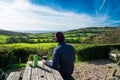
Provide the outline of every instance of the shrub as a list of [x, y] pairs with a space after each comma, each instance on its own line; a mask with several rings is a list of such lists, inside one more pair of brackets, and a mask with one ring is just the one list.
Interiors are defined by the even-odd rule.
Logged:
[[3, 66], [16, 63], [16, 57], [13, 53], [10, 48], [6, 47], [0, 47], [0, 62], [1, 62], [0, 66]]
[[28, 58], [28, 61], [33, 61], [33, 56], [35, 55], [31, 54], [30, 54]]
[[120, 49], [120, 45], [99, 45], [97, 46], [90, 46], [83, 49], [78, 49], [77, 52], [77, 56], [78, 60], [89, 60], [102, 59], [108, 59], [109, 57], [109, 53], [111, 49], [111, 48], [115, 48]]
[[18, 49], [14, 49], [13, 52], [14, 54], [17, 58], [17, 62], [20, 63], [22, 62], [23, 63], [27, 61], [27, 57], [29, 56], [29, 49], [23, 48], [16, 48]]
[[43, 55], [49, 56], [48, 57], [48, 59], [51, 59], [52, 55], [52, 51], [55, 46], [50, 46], [52, 47], [46, 46], [50, 48], [45, 48], [39, 47], [41, 48], [37, 47], [33, 47], [35, 48], [29, 47], [22, 47], [18, 46], [20, 47], [16, 46], [10, 47], [6, 46], [8, 47], [4, 46], [0, 46], [0, 63], [1, 61], [0, 67], [4, 67], [4, 66], [18, 63], [26, 63], [28, 60], [32, 60], [34, 54], [38, 54], [39, 55], [38, 59], [39, 57], [39, 60], [41, 60]]

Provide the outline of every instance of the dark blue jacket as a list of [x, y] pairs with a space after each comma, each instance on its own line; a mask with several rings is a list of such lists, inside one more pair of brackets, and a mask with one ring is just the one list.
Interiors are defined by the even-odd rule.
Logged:
[[57, 70], [64, 76], [68, 76], [72, 74], [74, 69], [75, 54], [75, 49], [71, 46], [67, 44], [63, 43], [65, 42], [60, 42], [56, 48], [54, 49], [53, 54], [53, 58], [52, 62], [48, 62], [48, 61], [44, 64], [52, 68]]

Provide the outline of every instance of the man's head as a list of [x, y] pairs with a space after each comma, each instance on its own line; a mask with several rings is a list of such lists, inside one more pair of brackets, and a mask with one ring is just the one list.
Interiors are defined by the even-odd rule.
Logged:
[[55, 41], [58, 42], [64, 42], [65, 37], [64, 36], [62, 32], [57, 32], [55, 35]]

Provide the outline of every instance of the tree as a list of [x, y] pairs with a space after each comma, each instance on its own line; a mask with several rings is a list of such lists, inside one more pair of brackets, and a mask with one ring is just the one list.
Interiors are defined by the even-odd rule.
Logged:
[[[95, 38], [98, 38], [98, 39], [96, 39], [96, 41], [97, 43], [103, 43], [103, 44], [114, 44], [114, 43], [120, 43], [120, 28], [112, 29], [110, 31], [107, 32], [105, 32], [100, 35], [101, 36], [95, 37]], [[93, 41], [94, 41], [94, 38]], [[98, 37], [99, 37], [99, 38]]]

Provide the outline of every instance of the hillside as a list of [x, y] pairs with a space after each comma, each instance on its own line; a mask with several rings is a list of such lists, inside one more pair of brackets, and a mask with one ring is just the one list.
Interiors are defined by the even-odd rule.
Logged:
[[10, 31], [0, 29], [0, 35], [13, 36], [26, 36], [27, 34], [28, 33], [23, 33]]
[[[118, 28], [116, 27], [86, 27], [88, 28], [83, 28], [71, 30], [66, 31], [65, 33], [99, 33], [109, 31], [112, 29]], [[0, 29], [0, 35], [14, 36], [24, 36], [28, 35], [28, 33], [18, 32], [9, 31]], [[40, 33], [43, 34], [44, 34], [44, 33]], [[38, 34], [37, 32], [36, 34]], [[54, 32], [53, 31], [53, 33], [54, 33]], [[45, 34], [46, 34], [47, 33], [45, 33]], [[48, 32], [48, 34], [49, 34], [49, 33]]]
[[84, 32], [88, 33], [92, 33], [90, 32], [95, 33], [99, 33], [109, 31], [112, 29], [115, 29], [119, 27], [86, 27], [88, 28], [83, 28], [71, 30], [67, 31], [69, 33], [77, 33], [75, 32], [79, 33], [77, 32], [81, 33], [85, 33]]
[[[8, 43], [52, 43], [54, 42], [53, 37], [54, 39], [54, 32], [52, 33], [35, 33], [37, 34], [33, 33], [35, 34], [16, 32], [8, 31], [4, 30], [0, 30], [0, 33], [1, 37], [0, 35], [1, 42]], [[89, 27], [87, 28], [83, 28], [79, 29], [71, 30], [64, 32], [65, 37], [65, 39], [66, 37], [65, 42], [70, 43], [90, 43], [89, 41], [95, 37], [99, 36], [99, 35], [117, 28], [118, 27]]]

